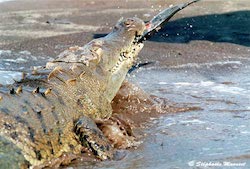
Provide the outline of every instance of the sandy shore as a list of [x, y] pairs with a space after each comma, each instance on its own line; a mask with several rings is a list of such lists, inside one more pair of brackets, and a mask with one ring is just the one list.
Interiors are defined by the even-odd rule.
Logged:
[[[185, 2], [184, 0], [172, 1], [174, 0], [166, 1], [161, 0], [155, 1], [144, 1], [140, 0], [126, 1], [115, 1], [111, 0], [103, 1], [99, 0], [93, 1], [88, 1], [84, 0], [80, 1], [51, 1], [47, 0], [34, 2], [30, 0], [25, 0], [21, 1], [11, 1], [0, 3], [0, 49], [20, 51], [27, 50], [36, 56], [44, 55], [52, 57], [56, 57], [60, 52], [69, 46], [76, 45], [83, 45], [95, 37], [98, 37], [109, 32], [119, 18], [124, 17], [138, 16], [144, 20], [148, 20], [160, 10], [174, 4]], [[143, 50], [140, 54], [140, 61], [155, 61], [157, 66], [173, 66], [185, 64], [185, 63], [217, 61], [239, 57], [249, 57], [250, 36], [249, 32], [250, 22], [250, 14], [248, 10], [250, 9], [250, 2], [247, 0], [234, 1], [212, 0], [207, 0], [195, 4], [185, 9], [176, 15], [165, 29], [163, 30], [150, 41], [147, 41]]]
[[[62, 51], [71, 46], [78, 45], [82, 46], [94, 38], [103, 36], [109, 32], [115, 24], [119, 18], [136, 16], [146, 21], [150, 19], [161, 10], [171, 5], [185, 2], [188, 0], [159, 0], [155, 1], [145, 0], [95, 0], [91, 1], [85, 0], [40, 0], [36, 1], [28, 0], [19, 0], [15, 1], [8, 1], [0, 3], [0, 50], [8, 50], [16, 52], [25, 51], [21, 56], [41, 58], [28, 63], [27, 68], [44, 63], [49, 59], [54, 58]], [[149, 66], [165, 68], [184, 67], [190, 65], [209, 65], [210, 63], [235, 62], [238, 58], [249, 60], [250, 52], [250, 0], [227, 1], [223, 0], [204, 0], [189, 7], [177, 14], [169, 23], [166, 27], [151, 39], [145, 43], [145, 47], [139, 55], [139, 62], [154, 62]], [[237, 69], [231, 69], [230, 71], [237, 71]], [[162, 143], [159, 147], [164, 147]], [[120, 107], [116, 108], [120, 111]], [[142, 119], [134, 117], [138, 120]], [[9, 59], [16, 59], [14, 57]]]

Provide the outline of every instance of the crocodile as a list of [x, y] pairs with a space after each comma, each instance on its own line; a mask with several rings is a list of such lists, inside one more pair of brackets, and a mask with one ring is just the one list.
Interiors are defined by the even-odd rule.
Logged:
[[[104, 37], [93, 40], [84, 46], [73, 46], [63, 52], [53, 61], [47, 63], [45, 71], [49, 72], [45, 79], [39, 81], [39, 86], [34, 88], [26, 83], [16, 83], [11, 86], [0, 86], [0, 166], [4, 168], [35, 168], [56, 167], [70, 163], [73, 160], [80, 157], [82, 153], [87, 151], [92, 153], [98, 158], [102, 160], [111, 159], [115, 158], [115, 149], [105, 135], [97, 126], [97, 122], [104, 121], [110, 118], [112, 114], [112, 110], [111, 103], [126, 77], [127, 73], [136, 60], [139, 53], [143, 47], [142, 42], [155, 27], [146, 25], [141, 19], [135, 17], [121, 20], [114, 27], [111, 33]], [[181, 10], [183, 8], [178, 8], [177, 11]]]

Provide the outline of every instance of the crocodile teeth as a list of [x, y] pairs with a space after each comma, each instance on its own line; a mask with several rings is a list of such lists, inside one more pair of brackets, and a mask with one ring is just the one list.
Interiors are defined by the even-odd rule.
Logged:
[[122, 62], [123, 60], [123, 58], [121, 57], [119, 57], [119, 61]]
[[115, 67], [119, 66], [122, 62], [123, 61], [118, 61], [115, 66]]
[[122, 62], [117, 62], [116, 64], [111, 71], [112, 73], [116, 71], [119, 67], [121, 63]]
[[125, 54], [125, 52], [122, 52], [120, 55], [120, 56], [118, 61], [112, 69], [111, 71], [112, 73], [116, 71], [119, 67], [127, 58]]
[[127, 58], [126, 56], [126, 52], [123, 52], [121, 55], [121, 56], [123, 60]]

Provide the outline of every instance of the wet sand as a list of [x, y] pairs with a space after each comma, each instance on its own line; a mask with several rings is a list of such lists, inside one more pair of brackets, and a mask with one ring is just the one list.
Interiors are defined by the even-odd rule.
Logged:
[[[60, 52], [71, 46], [85, 44], [95, 37], [100, 37], [108, 33], [120, 17], [126, 17], [137, 16], [146, 21], [150, 19], [156, 13], [172, 4], [177, 4], [187, 1], [181, 0], [176, 1], [172, 0], [167, 1], [161, 0], [154, 1], [132, 0], [124, 1], [120, 0], [114, 1], [115, 0], [100, 1], [102, 0], [90, 1], [85, 0], [81, 1], [74, 0], [72, 1], [53, 1], [47, 0], [34, 2], [30, 0], [24, 0], [20, 1], [12, 1], [0, 3], [0, 50], [10, 50], [19, 54], [20, 51], [27, 51], [31, 54], [24, 54], [27, 58], [34, 56], [39, 59], [28, 63], [20, 63], [13, 66], [19, 67], [23, 67], [23, 70], [28, 71], [34, 66], [45, 64], [47, 60], [55, 58]], [[250, 23], [250, 2], [247, 0], [231, 1], [217, 0], [205, 0], [187, 8], [179, 13], [171, 20], [167, 26], [150, 40], [145, 42], [145, 46], [139, 56], [139, 62], [154, 62], [146, 67], [149, 68], [164, 68], [173, 71], [180, 68], [187, 69], [190, 65], [196, 69], [203, 66], [207, 67], [215, 63], [219, 65], [224, 62], [235, 63], [239, 60], [248, 60], [250, 55], [250, 35], [249, 31]], [[139, 152], [152, 143], [164, 148], [163, 144], [170, 146], [174, 142], [163, 140], [166, 137], [158, 137], [161, 139], [152, 141], [153, 138], [157, 135], [158, 129], [154, 130], [152, 121], [155, 117], [159, 118], [158, 113], [145, 116], [145, 119], [141, 119], [141, 114], [125, 117], [120, 114], [119, 118], [124, 118], [136, 124], [141, 123], [148, 127], [148, 133], [142, 130], [134, 131], [142, 137], [146, 134], [151, 136], [146, 139], [146, 144], [139, 148]], [[180, 97], [167, 94], [168, 112], [179, 112], [188, 110], [188, 106], [192, 107], [192, 104], [182, 104], [172, 107], [171, 105], [181, 100], [184, 96]], [[225, 66], [218, 66], [213, 70], [219, 73], [223, 71], [229, 71], [234, 73], [239, 70], [227, 65]], [[176, 131], [169, 131], [167, 135], [171, 135], [179, 130], [186, 130], [180, 126]], [[114, 107], [117, 112], [123, 111], [128, 109], [120, 107]], [[204, 71], [201, 74], [212, 78], [211, 74]], [[194, 106], [194, 112], [201, 110]], [[158, 152], [158, 148], [150, 147]], [[5, 57], [15, 57], [11, 54]], [[183, 106], [185, 109], [176, 108]], [[176, 141], [181, 142], [181, 137]], [[238, 155], [241, 160], [243, 155]], [[12, 69], [6, 66], [6, 70]], [[147, 121], [151, 119], [151, 124]], [[136, 154], [136, 150], [131, 150]], [[127, 158], [133, 158], [133, 155]], [[153, 134], [149, 132], [157, 132]], [[171, 166], [174, 167], [176, 163]], [[183, 164], [182, 167], [187, 166]]]
[[[184, 0], [174, 1], [142, 1], [138, 0], [132, 1], [105, 1], [39, 1], [35, 2], [27, 0], [22, 1], [16, 1], [4, 2], [0, 4], [0, 48], [8, 50], [21, 51], [26, 50], [37, 56], [43, 55], [48, 56], [55, 57], [66, 48], [73, 45], [83, 45], [90, 41], [94, 37], [98, 37], [109, 32], [119, 18], [124, 17], [138, 16], [144, 20], [148, 20], [160, 10], [170, 5], [185, 2]], [[188, 62], [207, 62], [217, 60], [223, 60], [240, 57], [248, 57], [250, 44], [248, 27], [250, 27], [249, 6], [249, 1], [245, 0], [241, 0], [236, 2], [217, 0], [208, 0], [194, 4], [177, 14], [167, 26], [156, 36], [151, 41], [147, 41], [143, 50], [140, 54], [140, 61], [155, 61], [157, 66], [167, 66], [184, 64]]]

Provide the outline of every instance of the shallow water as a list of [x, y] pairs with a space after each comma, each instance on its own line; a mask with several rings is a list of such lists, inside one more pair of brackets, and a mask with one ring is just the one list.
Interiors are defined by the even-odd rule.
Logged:
[[240, 168], [250, 168], [250, 149], [249, 145], [250, 141], [250, 125], [249, 121], [250, 117], [250, 107], [249, 103], [250, 97], [250, 93], [249, 62], [245, 60], [240, 60], [237, 62], [226, 62], [218, 64], [212, 64], [209, 66], [195, 66], [191, 65], [183, 67], [160, 70], [147, 70], [139, 72], [136, 76], [137, 82], [146, 90], [161, 97], [165, 97], [180, 103], [186, 103], [192, 105], [199, 106], [204, 110], [198, 111], [166, 115], [154, 121], [157, 127], [147, 132], [152, 136], [145, 140], [143, 147], [147, 150], [140, 153], [148, 160], [142, 161], [140, 168], [193, 168], [198, 167], [204, 168], [205, 165], [223, 168], [228, 168], [229, 164], [236, 168], [238, 164]]
[[13, 0], [0, 0], [0, 4], [2, 2], [12, 1]]
[[159, 96], [164, 97], [176, 102], [200, 107], [204, 110], [174, 114], [167, 114], [157, 119], [152, 120], [152, 126], [144, 132], [149, 136], [144, 138], [142, 145], [136, 150], [129, 151], [125, 159], [120, 161], [102, 162], [88, 166], [88, 168], [100, 168], [104, 169], [117, 168], [127, 169], [132, 168], [157, 168], [155, 169], [170, 168], [180, 169], [189, 168], [250, 168], [250, 125], [249, 121], [250, 117], [250, 107], [249, 103], [250, 95], [249, 61], [240, 59], [233, 61], [225, 61], [218, 63], [213, 63], [204, 65], [190, 64], [183, 66], [165, 69], [142, 69], [130, 77], [130, 80], [138, 84], [148, 92]]
[[8, 84], [12, 84], [16, 81], [20, 81], [22, 77], [22, 72], [12, 71], [0, 71], [0, 84], [4, 84], [4, 85]]
[[[140, 85], [147, 92], [158, 96], [167, 98], [171, 101], [187, 105], [201, 107], [201, 110], [175, 114], [168, 113], [156, 119], [152, 119], [151, 127], [145, 130], [147, 137], [143, 138], [143, 142], [138, 148], [127, 151], [127, 156], [123, 159], [119, 161], [95, 162], [80, 164], [65, 168], [103, 168], [101, 169], [116, 168], [126, 169], [133, 168], [154, 168], [158, 169], [167, 168], [202, 168], [206, 165], [209, 166], [205, 168], [230, 168], [227, 166], [232, 164], [231, 168], [250, 168], [250, 125], [249, 121], [250, 117], [250, 80], [249, 76], [250, 72], [250, 60], [246, 59], [235, 59], [226, 61], [197, 64], [192, 63], [161, 69], [142, 69], [130, 75], [129, 80]], [[7, 84], [13, 83], [13, 79], [18, 80], [22, 75], [21, 71], [30, 71], [32, 67], [39, 65], [44, 65], [51, 57], [36, 57], [27, 51], [17, 53], [10, 51], [0, 51], [0, 84]]]
[[24, 51], [16, 52], [9, 50], [0, 50], [0, 84], [5, 85], [12, 84], [16, 81], [20, 81], [23, 77], [23, 73], [29, 73], [33, 70], [40, 67], [45, 65], [48, 61], [52, 60], [52, 58], [48, 56], [37, 56], [32, 54], [28, 51]]

